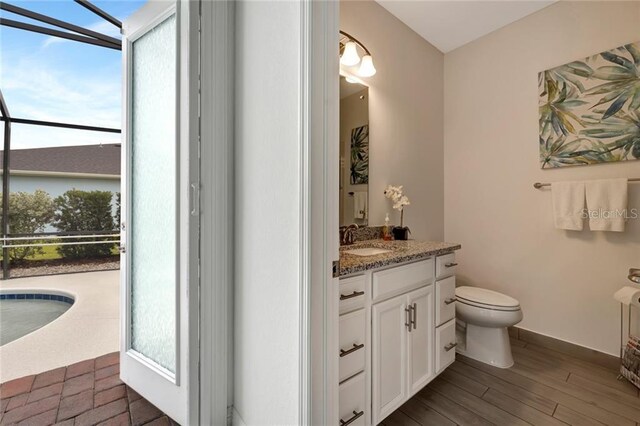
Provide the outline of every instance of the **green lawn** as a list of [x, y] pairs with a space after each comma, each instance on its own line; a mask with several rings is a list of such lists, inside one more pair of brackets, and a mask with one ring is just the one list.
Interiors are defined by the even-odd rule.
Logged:
[[[60, 246], [42, 246], [43, 251], [42, 253], [38, 253], [34, 255], [26, 257], [26, 260], [33, 261], [53, 260], [62, 258], [58, 252], [56, 248]], [[111, 252], [113, 256], [119, 254], [118, 248], [114, 247]], [[2, 260], [2, 256], [0, 256], [0, 261]]]

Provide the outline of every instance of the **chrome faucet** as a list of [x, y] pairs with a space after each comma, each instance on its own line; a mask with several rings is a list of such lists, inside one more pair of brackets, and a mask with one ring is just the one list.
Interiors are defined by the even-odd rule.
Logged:
[[354, 231], [358, 229], [358, 225], [354, 223], [348, 226], [342, 226], [339, 228], [340, 234], [340, 245], [352, 245], [355, 241], [355, 233]]

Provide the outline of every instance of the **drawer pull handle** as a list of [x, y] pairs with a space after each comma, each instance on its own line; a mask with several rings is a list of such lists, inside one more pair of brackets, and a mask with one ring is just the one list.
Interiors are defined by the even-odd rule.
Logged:
[[457, 346], [457, 343], [448, 343], [444, 348], [447, 352], [451, 350]]
[[458, 299], [454, 298], [449, 298], [444, 301], [444, 303], [447, 305], [449, 305], [453, 303]]
[[352, 348], [347, 350], [341, 349], [340, 350], [340, 357], [343, 357], [352, 353], [360, 349], [364, 348], [364, 344], [356, 344], [354, 343]]
[[353, 413], [354, 414], [352, 417], [345, 421], [341, 419], [340, 420], [340, 426], [346, 426], [352, 423], [359, 418], [364, 415], [364, 411], [360, 411], [358, 412], [354, 410]]
[[352, 294], [346, 295], [341, 294], [340, 296], [340, 300], [345, 300], [360, 296], [365, 294], [365, 292], [363, 291], [354, 291]]
[[446, 263], [445, 266], [446, 267], [448, 268], [453, 267], [458, 265], [458, 263], [453, 262], [451, 263]]

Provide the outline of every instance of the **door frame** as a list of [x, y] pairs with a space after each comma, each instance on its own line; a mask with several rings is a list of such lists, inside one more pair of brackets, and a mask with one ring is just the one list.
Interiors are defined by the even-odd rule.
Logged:
[[333, 262], [339, 260], [339, 240], [338, 236], [339, 218], [339, 61], [338, 53], [339, 33], [339, 2], [304, 0], [301, 13], [302, 83], [301, 98], [302, 125], [301, 192], [301, 234], [303, 243], [301, 273], [301, 361], [300, 388], [302, 392], [300, 403], [300, 424], [338, 424], [338, 383], [339, 379], [338, 362], [338, 278], [333, 276]]
[[234, 61], [235, 1], [209, 1], [192, 2], [199, 5], [201, 9], [200, 41], [200, 67], [201, 73], [199, 103], [200, 115], [207, 118], [200, 121], [201, 136], [200, 153], [201, 172], [200, 179], [200, 258], [207, 260], [200, 263], [200, 373], [200, 412], [199, 425], [222, 425], [231, 423], [233, 400], [233, 280], [234, 148]]

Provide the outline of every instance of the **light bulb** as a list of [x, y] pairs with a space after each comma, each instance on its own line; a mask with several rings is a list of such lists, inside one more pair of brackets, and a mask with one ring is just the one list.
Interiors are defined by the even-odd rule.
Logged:
[[354, 66], [360, 62], [360, 58], [357, 51], [356, 43], [349, 40], [345, 45], [344, 51], [340, 59], [340, 63], [346, 66]]
[[372, 57], [369, 55], [365, 55], [362, 59], [362, 61], [359, 69], [358, 74], [363, 77], [370, 77], [376, 74], [376, 70], [373, 64]]
[[346, 76], [345, 79], [348, 83], [358, 83], [360, 82], [356, 79], [352, 77], [348, 76]]

